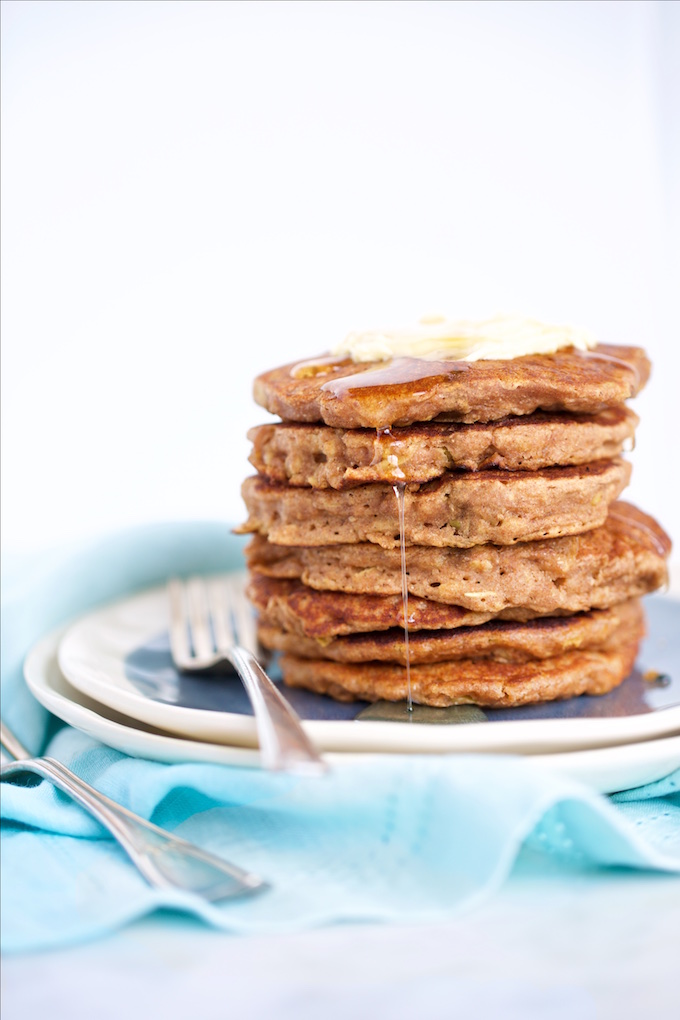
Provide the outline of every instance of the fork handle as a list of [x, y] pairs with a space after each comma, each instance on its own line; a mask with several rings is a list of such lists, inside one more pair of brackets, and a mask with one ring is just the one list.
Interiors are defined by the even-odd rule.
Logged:
[[227, 656], [241, 678], [252, 705], [257, 728], [262, 764], [268, 769], [293, 771], [301, 773], [318, 774], [327, 771], [327, 765], [305, 732], [299, 718], [251, 653], [243, 647], [235, 646], [227, 652]]
[[18, 739], [7, 727], [1, 720], [0, 722], [0, 743], [13, 757], [18, 760], [30, 758], [31, 754], [21, 743]]
[[3, 765], [0, 771], [1, 778], [9, 778], [22, 772], [29, 771], [47, 780], [67, 794], [109, 831], [125, 850], [150, 884], [154, 886], [165, 886], [140, 850], [139, 842], [136, 838], [131, 819], [125, 809], [100, 793], [55, 759], [43, 757], [34, 759], [29, 758]]
[[177, 889], [197, 893], [212, 901], [250, 893], [266, 888], [267, 884], [257, 876], [198, 847], [142, 818], [95, 789], [56, 759], [42, 757], [25, 759], [5, 764], [0, 769], [0, 779], [8, 778], [25, 771], [37, 774], [65, 792], [111, 833], [152, 888]]

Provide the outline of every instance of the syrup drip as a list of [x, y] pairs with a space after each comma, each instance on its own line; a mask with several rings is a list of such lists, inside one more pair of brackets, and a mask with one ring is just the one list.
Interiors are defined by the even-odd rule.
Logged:
[[602, 361], [613, 364], [630, 372], [635, 377], [635, 389], [638, 390], [641, 381], [639, 371], [637, 367], [627, 362], [612, 355], [607, 354], [601, 351], [574, 349], [574, 353], [584, 358]]
[[357, 371], [337, 379], [331, 379], [322, 385], [322, 389], [331, 392], [336, 398], [359, 390], [378, 387], [405, 386], [416, 389], [419, 382], [427, 383], [427, 387], [431, 386], [434, 380], [453, 377], [470, 370], [470, 363], [462, 361], [436, 361], [407, 357], [397, 357], [376, 367]]
[[666, 687], [671, 685], [671, 677], [667, 674], [659, 672], [655, 670], [648, 670], [643, 675], [643, 680], [648, 683], [653, 683], [661, 687]]
[[[401, 443], [395, 439], [390, 427], [377, 427], [376, 432], [376, 440], [374, 448], [374, 456], [370, 466], [381, 466], [385, 479], [391, 483], [404, 481], [405, 475], [399, 465], [397, 455], [392, 450]], [[388, 437], [383, 445], [383, 437]]]
[[408, 624], [409, 620], [408, 609], [408, 589], [406, 569], [405, 540], [405, 483], [399, 483], [392, 486], [398, 504], [401, 562], [402, 600], [406, 673], [407, 691], [407, 712], [412, 713], [413, 707], [410, 668], [410, 658]]
[[608, 516], [612, 518], [623, 522], [648, 536], [651, 540], [655, 549], [664, 560], [668, 553], [667, 547], [662, 540], [651, 527], [639, 520], [618, 512], [614, 507], [609, 507]]
[[290, 374], [292, 378], [298, 379], [329, 375], [335, 372], [345, 369], [351, 363], [346, 360], [339, 360], [336, 356], [328, 355], [309, 360], [296, 363], [290, 370]]

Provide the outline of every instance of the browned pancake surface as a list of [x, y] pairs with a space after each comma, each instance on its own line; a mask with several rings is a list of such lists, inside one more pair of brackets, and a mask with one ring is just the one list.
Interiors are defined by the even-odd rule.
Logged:
[[[606, 610], [597, 610], [571, 616], [539, 618], [528, 623], [494, 622], [448, 630], [409, 632], [408, 661], [413, 665], [469, 659], [487, 658], [500, 662], [523, 662], [554, 657], [571, 651], [595, 648], [615, 647], [634, 633], [639, 632], [642, 624], [642, 610], [638, 600], [630, 600]], [[257, 629], [260, 641], [266, 648], [303, 658], [316, 659], [320, 658], [349, 663], [393, 662], [405, 665], [407, 660], [403, 629], [354, 634], [329, 640], [306, 638], [262, 621]]]
[[642, 348], [616, 345], [599, 345], [592, 351], [580, 352], [570, 348], [551, 355], [532, 355], [505, 361], [482, 360], [475, 362], [436, 361], [402, 358], [387, 362], [355, 364], [349, 360], [319, 358], [317, 363], [294, 363], [263, 373], [254, 382], [254, 399], [269, 411], [287, 420], [301, 422], [322, 422], [340, 428], [378, 428], [430, 421], [442, 413], [459, 422], [495, 421], [510, 415], [526, 415], [538, 410], [593, 414], [626, 401], [640, 390], [649, 376], [650, 364]]
[[[504, 545], [578, 533], [603, 525], [609, 507], [630, 480], [630, 464], [620, 459], [582, 465], [529, 472], [486, 471], [474, 472], [450, 472], [424, 485], [404, 492], [404, 537], [407, 544], [465, 548], [491, 542]], [[241, 491], [250, 516], [239, 531], [260, 533], [276, 544], [322, 546], [369, 542], [390, 549], [400, 545], [399, 504], [391, 486], [377, 483], [345, 490], [301, 488], [270, 482], [258, 475], [245, 480]]]
[[[583, 694], [604, 694], [622, 682], [631, 673], [642, 634], [641, 630], [612, 648], [571, 651], [551, 658], [519, 663], [496, 662], [489, 659], [465, 659], [453, 662], [431, 663], [413, 666], [410, 671], [412, 699], [419, 704], [441, 707], [462, 704], [473, 704], [495, 707], [508, 707], [541, 701], [562, 699]], [[407, 698], [406, 670], [404, 666], [388, 663], [356, 664], [284, 655], [280, 661], [283, 678], [289, 686], [305, 688], [343, 701], [362, 700], [371, 702], [379, 700], [400, 701]]]
[[[579, 612], [604, 607], [651, 592], [667, 582], [666, 558], [670, 551], [670, 539], [654, 519], [627, 503], [618, 502], [611, 509], [604, 526], [582, 534], [507, 546], [486, 545], [463, 549], [412, 546], [407, 549], [407, 586], [410, 595], [494, 615], [512, 607], [544, 615]], [[383, 549], [371, 543], [318, 547], [288, 547], [274, 544], [258, 536], [249, 545], [245, 553], [250, 568], [269, 577], [300, 580], [306, 585], [320, 590], [395, 597], [401, 594], [400, 549]]]
[[[272, 577], [256, 572], [251, 575], [247, 590], [248, 597], [256, 608], [262, 621], [292, 633], [316, 639], [326, 639], [346, 634], [385, 630], [403, 625], [403, 604], [401, 595], [376, 595], [316, 590], [297, 580]], [[409, 627], [415, 630], [432, 630], [479, 625], [493, 618], [496, 614], [471, 611], [460, 607], [417, 597], [410, 597], [408, 604]], [[507, 609], [502, 618], [524, 620], [535, 617], [530, 611]]]
[[630, 409], [620, 406], [591, 415], [548, 414], [541, 412], [491, 423], [458, 424], [434, 422], [381, 431], [377, 429], [338, 429], [323, 425], [281, 423], [258, 426], [249, 431], [248, 436], [254, 446], [249, 460], [257, 470], [271, 481], [316, 488], [342, 489], [369, 483], [426, 483], [455, 468], [475, 471], [495, 468], [514, 471], [530, 471], [557, 465], [578, 465], [619, 456], [625, 442], [632, 440], [639, 419]]

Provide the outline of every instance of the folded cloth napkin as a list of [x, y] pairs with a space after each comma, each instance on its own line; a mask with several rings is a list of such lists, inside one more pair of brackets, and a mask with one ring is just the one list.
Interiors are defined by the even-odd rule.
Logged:
[[105, 934], [139, 916], [160, 908], [179, 909], [232, 933], [281, 932], [341, 921], [438, 921], [487, 897], [507, 876], [522, 846], [565, 862], [565, 868], [615, 866], [680, 872], [680, 772], [652, 785], [607, 799], [517, 756], [457, 755], [371, 755], [351, 757], [320, 779], [266, 773], [257, 769], [203, 764], [170, 765], [130, 758], [53, 719], [33, 698], [22, 679], [22, 662], [30, 646], [48, 630], [106, 601], [164, 581], [168, 575], [242, 567], [242, 544], [223, 525], [204, 523], [140, 528], [95, 544], [9, 564], [3, 588], [2, 709], [4, 719], [33, 753], [50, 753], [109, 796], [143, 816], [269, 879], [272, 888], [255, 896], [212, 905], [191, 894], [150, 889], [115, 842], [91, 818], [47, 782], [36, 786], [2, 783], [2, 943], [5, 951], [26, 951], [74, 943]]

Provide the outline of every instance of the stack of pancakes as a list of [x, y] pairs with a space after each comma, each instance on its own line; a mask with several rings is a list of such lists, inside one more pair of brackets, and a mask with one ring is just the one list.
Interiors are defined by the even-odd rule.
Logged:
[[464, 704], [506, 706], [611, 690], [631, 672], [645, 625], [639, 597], [665, 584], [669, 539], [653, 519], [618, 498], [630, 478], [630, 465], [619, 455], [632, 440], [638, 419], [624, 404], [646, 383], [650, 363], [639, 348], [601, 345], [586, 353], [569, 348], [555, 354], [470, 362], [401, 358], [375, 363], [328, 357], [271, 370], [255, 380], [255, 400], [284, 421], [251, 429], [253, 475], [242, 487], [249, 518], [239, 531], [255, 533], [248, 548], [249, 596], [258, 610], [260, 642], [281, 654], [280, 665], [285, 682], [344, 700], [406, 700], [433, 706]]

